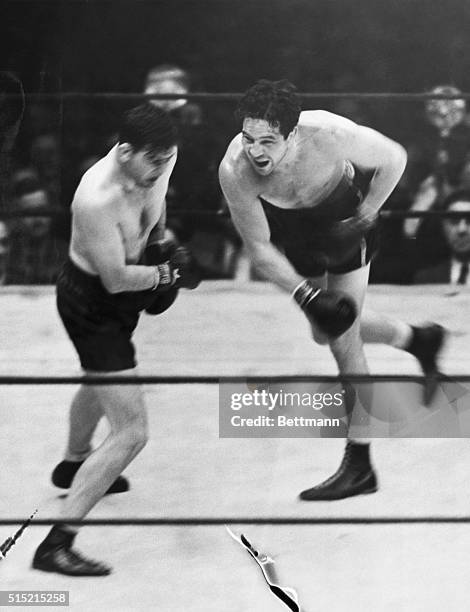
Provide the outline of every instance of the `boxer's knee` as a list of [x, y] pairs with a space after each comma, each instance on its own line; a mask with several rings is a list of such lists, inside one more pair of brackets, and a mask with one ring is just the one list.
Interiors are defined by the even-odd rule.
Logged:
[[134, 456], [144, 448], [148, 441], [148, 430], [146, 424], [139, 421], [130, 421], [124, 426], [112, 434], [117, 442], [119, 447], [124, 454]]

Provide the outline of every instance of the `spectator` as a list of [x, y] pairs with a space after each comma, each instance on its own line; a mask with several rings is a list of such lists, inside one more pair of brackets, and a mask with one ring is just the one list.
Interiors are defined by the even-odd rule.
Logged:
[[7, 224], [2, 220], [0, 220], [0, 285], [6, 284], [7, 268], [8, 264], [9, 248], [9, 230]]
[[16, 76], [9, 72], [0, 71], [0, 207], [4, 205], [5, 197], [10, 171], [10, 155], [16, 139], [25, 107], [23, 86], [21, 82]]
[[[11, 225], [10, 244], [10, 251], [6, 279], [6, 284], [52, 284], [56, 278], [61, 265], [67, 254], [67, 247], [66, 243], [57, 239], [52, 230], [52, 219], [46, 216], [16, 217]], [[19, 184], [13, 198], [12, 204], [15, 211], [26, 212], [37, 212], [51, 205], [48, 193], [38, 181], [28, 180]]]
[[426, 267], [415, 273], [414, 282], [418, 284], [440, 283], [460, 284], [464, 285], [469, 283], [468, 274], [470, 255], [470, 190], [458, 190], [450, 194], [444, 201], [442, 207], [442, 211], [462, 212], [462, 217], [441, 218], [440, 222], [442, 235], [445, 244], [446, 252], [445, 257], [435, 265]]
[[[439, 210], [446, 198], [456, 190], [469, 188], [470, 164], [470, 157], [468, 153], [459, 164], [443, 165], [439, 166], [441, 170], [424, 179], [417, 191], [410, 210], [417, 211]], [[430, 218], [412, 218], [406, 219], [403, 225], [403, 229], [406, 239], [414, 241], [414, 248], [416, 255], [415, 269], [420, 269], [440, 262], [447, 254], [447, 248], [444, 240], [437, 244], [435, 238], [436, 232], [442, 234], [441, 221], [431, 216]]]
[[[182, 98], [171, 100], [152, 99], [152, 103], [163, 108], [170, 113], [178, 128], [178, 160], [170, 180], [167, 196], [168, 218], [168, 227], [181, 241], [189, 243], [204, 271], [204, 278], [226, 278], [232, 274], [233, 252], [239, 248], [238, 238], [234, 233], [230, 222], [226, 219], [200, 213], [215, 212], [221, 208], [222, 198], [217, 179], [217, 148], [201, 107]], [[191, 89], [191, 78], [188, 72], [178, 66], [170, 64], [164, 64], [153, 67], [147, 74], [143, 93], [176, 94], [188, 94]], [[187, 211], [183, 214], [177, 215], [182, 210]], [[187, 213], [194, 210], [194, 215]]]
[[[188, 73], [178, 66], [169, 64], [163, 64], [154, 67], [147, 73], [144, 90], [145, 94], [180, 94], [184, 95], [190, 92], [190, 78]], [[197, 105], [188, 103], [186, 98], [178, 99], [154, 99], [150, 101], [168, 112], [172, 112], [186, 106], [184, 116], [185, 122], [197, 124], [201, 122], [201, 108]], [[187, 112], [187, 108], [191, 109], [190, 113]]]
[[38, 173], [41, 181], [47, 190], [51, 203], [55, 206], [60, 206], [61, 190], [61, 154], [59, 138], [52, 132], [46, 133], [36, 137], [32, 142], [30, 151], [31, 163]]

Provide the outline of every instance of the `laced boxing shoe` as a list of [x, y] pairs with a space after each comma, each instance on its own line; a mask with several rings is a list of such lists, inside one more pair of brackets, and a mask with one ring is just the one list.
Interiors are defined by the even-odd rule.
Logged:
[[[67, 489], [71, 486], [74, 476], [84, 461], [75, 462], [63, 460], [54, 469], [51, 478], [53, 484], [60, 488]], [[116, 480], [110, 486], [106, 492], [106, 494], [120, 493], [128, 491], [130, 487], [129, 482], [124, 476], [118, 476]]]
[[39, 546], [33, 558], [32, 567], [41, 571], [58, 573], [71, 576], [103, 576], [108, 575], [112, 572], [111, 568], [103, 563], [88, 559], [77, 551], [71, 548], [76, 534], [67, 531], [55, 525], [47, 537]]
[[357, 495], [373, 493], [378, 490], [378, 482], [376, 474], [370, 462], [369, 451], [369, 444], [360, 444], [348, 441], [346, 447], [343, 459], [337, 471], [329, 478], [318, 485], [304, 491], [300, 493], [300, 499], [307, 501], [330, 501], [342, 499]]

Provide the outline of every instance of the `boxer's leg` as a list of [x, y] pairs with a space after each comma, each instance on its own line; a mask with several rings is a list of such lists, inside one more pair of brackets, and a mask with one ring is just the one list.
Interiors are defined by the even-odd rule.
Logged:
[[[371, 493], [377, 490], [377, 479], [370, 463], [368, 441], [362, 432], [360, 438], [351, 439], [351, 435], [359, 424], [355, 420], [358, 415], [367, 416], [371, 410], [373, 395], [373, 389], [371, 383], [361, 384], [355, 383], [345, 397], [352, 405], [347, 406], [350, 428], [345, 455], [338, 471], [324, 482], [299, 494], [302, 500], [313, 501], [334, 500], [365, 493]], [[361, 336], [361, 314], [369, 277], [369, 265], [360, 268], [343, 274], [328, 274], [327, 285], [328, 290], [345, 292], [353, 298], [357, 306], [358, 316], [351, 328], [338, 338], [329, 341], [330, 348], [337, 363], [340, 374], [369, 374]]]
[[[68, 496], [61, 513], [65, 521], [55, 525], [37, 549], [33, 562], [33, 568], [70, 575], [107, 575], [112, 570], [103, 564], [84, 558], [71, 547], [77, 531], [77, 527], [64, 524], [67, 518], [81, 519], [89, 512], [105, 493], [121, 472], [145, 446], [147, 439], [147, 417], [141, 388], [136, 385], [109, 385], [96, 387], [96, 392], [110, 425], [110, 433], [101, 445], [83, 462], [74, 479]], [[125, 371], [102, 373], [88, 371], [87, 374], [114, 375], [118, 374], [131, 375], [136, 373], [134, 369]]]
[[[95, 386], [96, 396], [103, 407], [110, 426], [110, 432], [103, 442], [83, 463], [76, 475], [64, 506], [63, 516], [75, 516], [79, 518], [85, 516], [88, 512], [104, 494], [117, 477], [122, 471], [144, 447], [147, 439], [147, 419], [142, 390], [139, 385], [113, 385], [103, 386]], [[109, 373], [100, 373], [100, 375], [135, 375], [135, 369], [125, 371]]]
[[[69, 415], [69, 427], [67, 447], [65, 457], [54, 469], [51, 478], [55, 486], [66, 489], [70, 487], [75, 475], [85, 460], [92, 453], [91, 439], [104, 412], [100, 399], [99, 389], [92, 385], [81, 385], [72, 402]], [[120, 493], [129, 491], [129, 481], [123, 476], [119, 475], [107, 490], [107, 494]]]
[[103, 409], [100, 403], [97, 391], [93, 385], [81, 385], [72, 402], [69, 415], [69, 429], [67, 447], [65, 455], [65, 460], [72, 462], [79, 462], [85, 460], [87, 456], [91, 453], [91, 440], [94, 432], [103, 414]]

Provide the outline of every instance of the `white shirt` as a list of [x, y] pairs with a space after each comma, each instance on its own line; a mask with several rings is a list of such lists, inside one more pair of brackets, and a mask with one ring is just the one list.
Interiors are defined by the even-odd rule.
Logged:
[[[453, 284], [457, 284], [461, 271], [464, 262], [458, 260], [454, 258], [451, 259], [450, 278], [450, 282]], [[465, 285], [469, 284], [470, 271], [466, 280]]]

